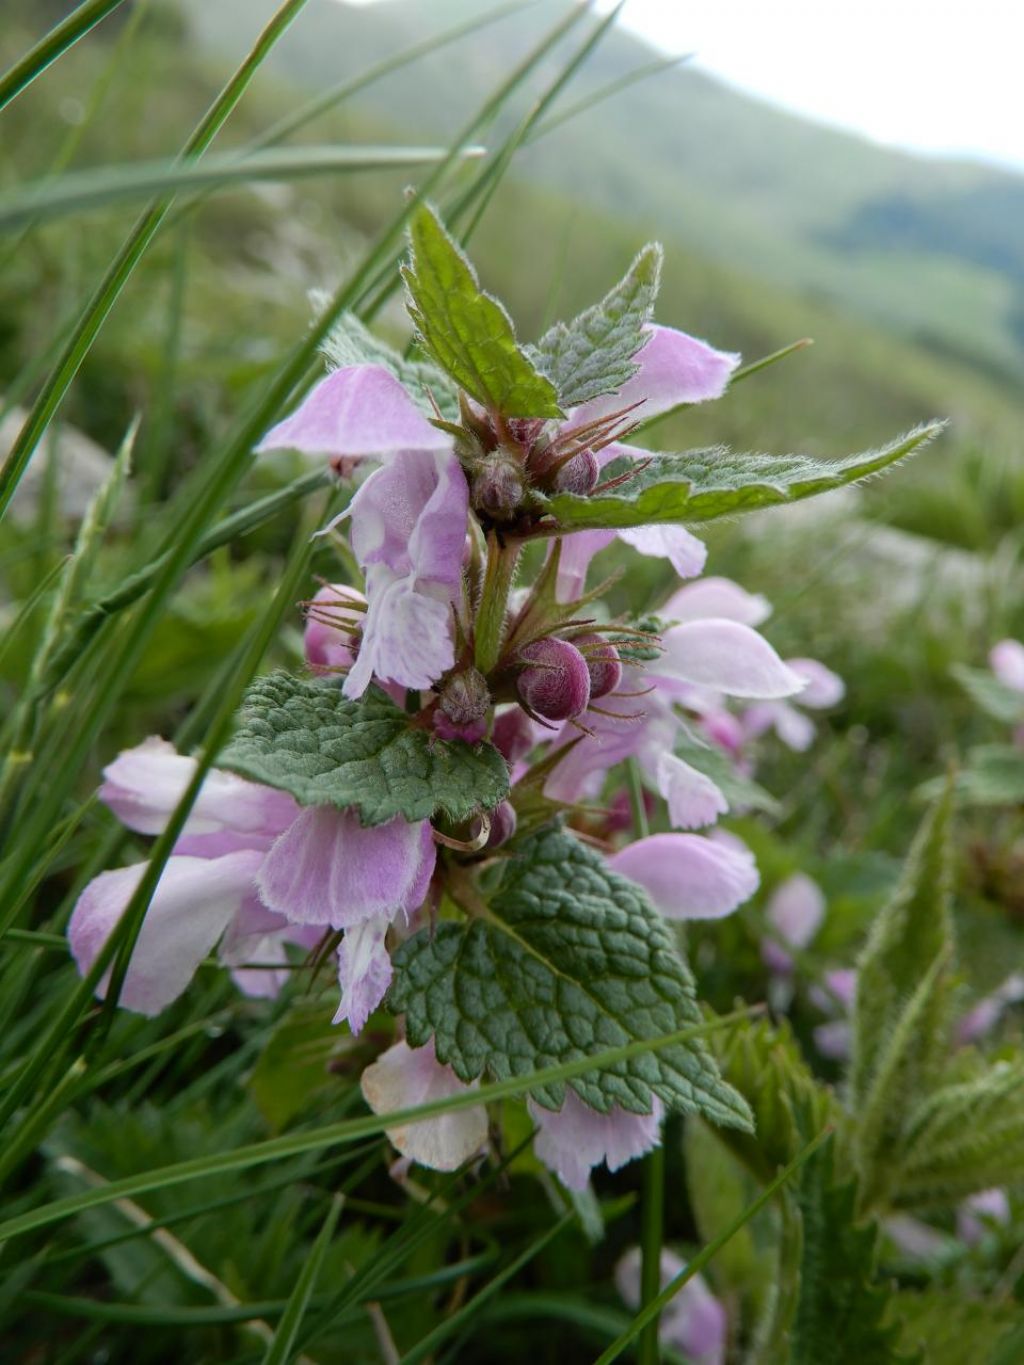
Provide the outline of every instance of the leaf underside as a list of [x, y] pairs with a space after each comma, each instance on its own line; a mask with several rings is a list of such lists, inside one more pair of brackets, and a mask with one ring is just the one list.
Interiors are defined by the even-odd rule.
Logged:
[[304, 680], [279, 672], [257, 680], [248, 691], [240, 711], [235, 737], [218, 760], [218, 765], [251, 780], [289, 792], [300, 804], [356, 808], [364, 825], [377, 825], [400, 815], [410, 821], [426, 820], [439, 810], [458, 822], [499, 803], [508, 792], [508, 767], [499, 752], [489, 744], [473, 746], [460, 741], [445, 742], [410, 724], [410, 718], [375, 686], [357, 701], [344, 698], [335, 682]]
[[[703, 1022], [690, 972], [640, 887], [614, 874], [596, 854], [562, 831], [548, 831], [523, 843], [521, 854], [509, 863], [487, 914], [464, 925], [446, 921], [409, 939], [394, 956], [396, 979], [389, 1000], [392, 1010], [405, 1013], [409, 1041], [419, 1047], [433, 1037], [438, 1057], [468, 1083], [485, 1072], [494, 1078], [529, 1077], [535, 1070], [645, 1038], [653, 1039]], [[702, 1114], [716, 1124], [749, 1128], [750, 1112], [741, 1097], [723, 1082], [705, 1041], [696, 1037], [569, 1081], [586, 1104], [605, 1113], [615, 1103], [634, 1113], [649, 1113], [655, 1094], [672, 1110]], [[544, 1107], [559, 1108], [564, 1098], [564, 1082], [532, 1091]]]

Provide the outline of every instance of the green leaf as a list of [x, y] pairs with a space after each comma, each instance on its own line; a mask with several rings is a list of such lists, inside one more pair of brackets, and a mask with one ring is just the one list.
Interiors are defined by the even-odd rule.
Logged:
[[1013, 725], [1024, 724], [1024, 692], [1008, 686], [988, 671], [955, 664], [950, 668], [953, 675], [976, 704], [988, 715], [998, 721]]
[[814, 1079], [785, 1020], [772, 1024], [764, 1019], [741, 1022], [711, 1042], [725, 1080], [743, 1096], [755, 1117], [755, 1133], [721, 1132], [721, 1139], [757, 1178], [766, 1184], [818, 1134], [834, 1115], [835, 1107], [830, 1093]]
[[[1014, 744], [973, 746], [968, 752], [963, 769], [956, 774], [954, 788], [957, 801], [966, 806], [1010, 806], [1024, 803], [1024, 751]], [[944, 784], [942, 779], [927, 783], [918, 791], [926, 799], [934, 798]]]
[[650, 243], [641, 250], [624, 278], [599, 302], [568, 323], [555, 323], [534, 347], [525, 348], [539, 370], [555, 384], [562, 407], [570, 408], [621, 388], [640, 368], [633, 360], [650, 339], [644, 325], [650, 320], [658, 292], [662, 255], [660, 244]]
[[1024, 1064], [1000, 1062], [973, 1078], [937, 1088], [914, 1109], [908, 1121], [906, 1149], [894, 1187], [893, 1202], [905, 1208], [923, 1208], [952, 1203], [975, 1192], [999, 1185], [1016, 1183], [1024, 1179]]
[[408, 308], [426, 350], [459, 387], [490, 410], [505, 416], [550, 418], [563, 416], [553, 384], [539, 372], [517, 343], [511, 319], [500, 302], [481, 290], [473, 267], [430, 207], [421, 204], [410, 222], [411, 262], [402, 272], [408, 291]]
[[[1024, 1349], [1024, 1321], [1018, 1304], [995, 1301], [992, 1296], [981, 1299], [968, 1298], [942, 1287], [918, 1292], [904, 1291], [894, 1296], [893, 1307], [901, 1329], [901, 1344], [905, 1349], [923, 1351], [928, 1365], [965, 1365], [965, 1343], [969, 1343], [971, 1365], [1012, 1365], [1021, 1360]], [[1004, 1346], [1011, 1354], [1003, 1355]]]
[[898, 1351], [898, 1326], [884, 1323], [891, 1296], [874, 1283], [876, 1228], [872, 1225], [858, 1225], [855, 1214], [856, 1194], [853, 1182], [835, 1183], [831, 1140], [805, 1165], [796, 1196], [802, 1223], [799, 1294], [791, 1334], [789, 1365], [886, 1365], [908, 1359]]
[[950, 1038], [953, 937], [951, 910], [951, 789], [923, 822], [893, 898], [876, 919], [858, 964], [858, 987], [853, 1016], [853, 1047], [850, 1086], [852, 1111], [859, 1117], [853, 1145], [868, 1202], [883, 1195], [904, 1144], [907, 1110], [933, 1087], [947, 1056]]
[[[329, 371], [354, 365], [373, 364], [384, 366], [403, 385], [410, 397], [425, 415], [432, 418], [437, 414], [430, 400], [432, 395], [438, 409], [447, 420], [457, 421], [459, 416], [457, 396], [447, 375], [431, 362], [407, 358], [372, 333], [353, 312], [345, 312], [336, 321], [322, 340], [320, 347]], [[331, 296], [324, 291], [312, 291], [311, 302], [318, 317], [330, 306]]]
[[323, 1109], [327, 1090], [338, 1092], [337, 1072], [331, 1068], [340, 1062], [350, 1059], [354, 1069], [358, 1063], [349, 1056], [359, 1047], [358, 1041], [332, 1023], [332, 1008], [314, 1004], [298, 1004], [290, 1009], [279, 1022], [262, 1050], [246, 1084], [256, 1104], [272, 1131], [279, 1132], [316, 1103]]
[[[623, 528], [667, 522], [702, 522], [800, 500], [843, 487], [887, 468], [934, 438], [943, 428], [940, 422], [917, 428], [889, 446], [831, 461], [796, 455], [735, 454], [724, 448], [701, 449], [681, 454], [650, 454], [650, 463], [613, 492], [585, 497], [562, 493], [549, 499], [544, 508], [563, 529], [572, 531], [589, 528]], [[606, 480], [628, 472], [635, 462], [622, 459], [611, 462], [602, 473]]]
[[439, 810], [455, 821], [465, 820], [482, 808], [492, 808], [508, 794], [508, 769], [500, 753], [490, 744], [470, 745], [460, 741], [445, 742], [419, 727], [378, 688], [371, 688], [360, 700], [347, 700], [333, 681], [307, 681], [280, 672], [258, 679], [249, 689], [239, 713], [235, 737], [218, 759], [218, 765], [249, 779], [289, 792], [300, 804], [358, 808], [363, 825], [380, 824], [400, 815], [410, 821], [425, 820]]
[[674, 753], [682, 760], [711, 779], [725, 796], [731, 811], [760, 810], [769, 814], [777, 814], [780, 808], [775, 798], [755, 781], [736, 770], [723, 751], [704, 742], [692, 732], [688, 731], [681, 734], [676, 743]]
[[[536, 835], [509, 864], [488, 908], [468, 924], [442, 923], [411, 938], [397, 951], [390, 1007], [405, 1014], [409, 1042], [420, 1047], [433, 1036], [438, 1057], [468, 1083], [486, 1071], [498, 1080], [523, 1075], [556, 1060], [580, 1059], [616, 1043], [645, 1039], [701, 1021], [692, 978], [661, 920], [638, 887], [613, 873], [599, 856], [562, 831]], [[715, 1123], [748, 1129], [751, 1120], [747, 1104], [723, 1081], [703, 1039], [694, 1039], [570, 1081], [585, 1103], [605, 1113], [615, 1102], [633, 1113], [649, 1112], [655, 1094], [671, 1109], [704, 1115]], [[564, 1100], [564, 1082], [531, 1091], [545, 1107], [559, 1107]]]

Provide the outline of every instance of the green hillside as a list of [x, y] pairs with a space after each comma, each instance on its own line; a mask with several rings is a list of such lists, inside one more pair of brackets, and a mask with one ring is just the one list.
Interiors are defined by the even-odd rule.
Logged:
[[[816, 295], [975, 364], [1018, 375], [1024, 358], [1024, 179], [975, 165], [912, 157], [784, 113], [682, 66], [633, 86], [561, 128], [557, 137], [528, 151], [521, 164], [533, 179], [631, 222], [655, 222], [660, 232], [767, 281]], [[544, 0], [375, 87], [360, 98], [363, 106], [405, 131], [413, 127], [425, 136], [448, 133], [538, 35], [567, 8], [562, 0]], [[314, 0], [274, 55], [279, 70], [305, 86], [332, 83], [429, 34], [491, 8], [481, 0], [402, 0], [352, 8], [332, 0]], [[652, 53], [628, 34], [614, 33], [594, 52], [569, 99], [580, 98], [650, 61]], [[234, 43], [234, 4], [187, 0], [197, 34], [223, 47]], [[247, 14], [270, 8], [270, 0], [244, 0]]]

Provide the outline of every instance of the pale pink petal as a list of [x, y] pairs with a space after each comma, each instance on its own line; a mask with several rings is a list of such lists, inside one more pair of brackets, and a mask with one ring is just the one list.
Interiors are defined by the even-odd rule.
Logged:
[[[159, 1013], [185, 990], [200, 963], [213, 948], [252, 889], [252, 880], [263, 856], [258, 851], [244, 851], [213, 859], [172, 856], [165, 865], [136, 941], [120, 997], [121, 1006], [150, 1017]], [[87, 973], [123, 914], [146, 869], [145, 862], [100, 874], [87, 885], [74, 908], [68, 928], [70, 947], [81, 974]], [[108, 969], [97, 988], [97, 995], [103, 999], [111, 976]]]
[[317, 670], [330, 670], [349, 667], [355, 658], [353, 631], [361, 631], [364, 621], [366, 600], [361, 593], [345, 584], [325, 584], [315, 595], [308, 607], [304, 635], [304, 650], [307, 662]]
[[642, 422], [682, 404], [697, 403], [721, 397], [740, 359], [739, 355], [717, 351], [706, 343], [673, 328], [652, 324], [648, 328], [650, 340], [635, 358], [640, 370], [614, 394], [601, 396], [575, 410], [572, 415], [572, 425], [576, 426], [637, 403], [642, 403], [633, 416]]
[[559, 602], [572, 602], [584, 594], [589, 566], [594, 556], [613, 542], [615, 538], [615, 532], [599, 530], [590, 530], [571, 534], [562, 538], [559, 564], [556, 582], [556, 597]]
[[788, 665], [806, 684], [799, 697], [799, 705], [816, 709], [831, 707], [841, 701], [845, 694], [845, 684], [839, 676], [817, 660], [805, 658], [794, 658], [787, 660]]
[[432, 425], [423, 415], [402, 386], [385, 367], [371, 364], [340, 368], [315, 384], [296, 411], [272, 428], [255, 449], [258, 453], [288, 448], [312, 455], [362, 457], [384, 457], [401, 451], [450, 449], [452, 438]]
[[[413, 1050], [403, 1041], [393, 1045], [362, 1073], [360, 1084], [366, 1102], [374, 1113], [382, 1114], [444, 1099], [477, 1088], [462, 1083], [451, 1069], [437, 1062], [433, 1042]], [[487, 1137], [487, 1115], [483, 1106], [474, 1106], [419, 1121], [407, 1121], [386, 1130], [390, 1142], [404, 1156], [434, 1170], [453, 1171], [483, 1150]]]
[[[809, 749], [815, 738], [815, 724], [793, 705], [786, 702], [777, 701], [761, 703], [750, 709], [756, 713], [759, 706], [769, 713], [770, 724], [781, 742], [795, 752], [802, 753]], [[752, 735], [761, 721], [751, 719]], [[802, 704], [804, 699], [802, 692], [798, 701]]]
[[670, 752], [663, 751], [658, 755], [656, 782], [660, 793], [667, 802], [670, 821], [677, 829], [694, 829], [713, 824], [719, 816], [728, 811], [728, 801], [713, 780]]
[[854, 1005], [857, 987], [857, 970], [852, 968], [831, 969], [824, 973], [823, 985], [812, 985], [808, 993], [812, 1002], [825, 1013], [834, 1015], [838, 1012], [850, 1013]]
[[581, 1191], [588, 1186], [591, 1169], [603, 1163], [613, 1172], [660, 1145], [663, 1107], [655, 1096], [651, 1114], [633, 1114], [615, 1105], [604, 1115], [586, 1105], [571, 1088], [567, 1088], [562, 1109], [555, 1111], [544, 1108], [529, 1097], [528, 1108], [531, 1118], [539, 1126], [534, 1138], [534, 1151], [539, 1160], [553, 1170], [568, 1188]]
[[948, 1250], [951, 1242], [943, 1233], [911, 1215], [898, 1214], [887, 1217], [883, 1224], [885, 1232], [903, 1254], [918, 1260], [930, 1260], [943, 1256]]
[[413, 578], [391, 579], [385, 566], [375, 566], [368, 575], [367, 586], [370, 604], [356, 661], [349, 671], [342, 688], [344, 696], [353, 699], [361, 697], [373, 680], [394, 683], [406, 688], [428, 690], [455, 662], [452, 611], [450, 601], [429, 591], [418, 591]]
[[360, 1033], [374, 1010], [381, 1004], [391, 983], [393, 971], [385, 940], [390, 921], [387, 916], [380, 916], [346, 930], [338, 952], [338, 979], [341, 992], [341, 1001], [332, 1022], [336, 1024], [347, 1020], [352, 1034]]
[[336, 929], [349, 928], [374, 917], [412, 913], [422, 902], [434, 868], [436, 853], [429, 822], [408, 823], [400, 816], [377, 826], [363, 827], [354, 811], [320, 806], [305, 808], [291, 826], [277, 839], [263, 861], [256, 883], [265, 904], [294, 923], [328, 925]]
[[1004, 639], [993, 647], [989, 655], [989, 663], [998, 680], [1006, 686], [1015, 690], [1024, 691], [1024, 644], [1014, 639]]
[[969, 1246], [978, 1244], [993, 1226], [1007, 1226], [1011, 1219], [1010, 1203], [1005, 1190], [997, 1187], [981, 1191], [969, 1197], [958, 1206], [956, 1217], [957, 1237]]
[[[782, 943], [796, 949], [804, 949], [817, 933], [824, 919], [826, 908], [825, 898], [818, 884], [804, 873], [796, 873], [781, 882], [771, 894], [765, 907], [766, 920]], [[792, 959], [781, 943], [767, 937], [762, 944], [762, 957], [771, 970], [785, 973], [793, 968]]]
[[[659, 1324], [659, 1339], [664, 1346], [674, 1347], [696, 1365], [724, 1365], [728, 1335], [728, 1318], [724, 1306], [712, 1293], [703, 1277], [697, 1272], [678, 1290], [662, 1313]], [[642, 1254], [639, 1247], [630, 1250], [619, 1261], [615, 1270], [615, 1285], [625, 1303], [634, 1310], [640, 1307]], [[686, 1268], [686, 1263], [670, 1249], [662, 1247], [660, 1258], [660, 1289], [664, 1291]]]
[[848, 1059], [852, 1050], [852, 1027], [846, 1020], [836, 1020], [816, 1026], [813, 1032], [814, 1043], [821, 1055], [832, 1060], [842, 1061]]
[[759, 875], [753, 855], [737, 840], [726, 842], [695, 834], [670, 833], [652, 835], [638, 840], [611, 856], [607, 861], [613, 870], [644, 887], [654, 905], [666, 918], [678, 920], [720, 918], [730, 914], [753, 894], [759, 883]]
[[1013, 973], [993, 992], [982, 998], [959, 1020], [956, 1030], [956, 1040], [959, 1045], [964, 1046], [977, 1041], [991, 1031], [999, 1021], [1008, 1005], [1019, 1003], [1024, 997], [1024, 975]]
[[[104, 771], [99, 797], [127, 827], [145, 834], [157, 834], [163, 830], [196, 771], [196, 759], [179, 754], [171, 744], [153, 736], [131, 750], [123, 751]], [[185, 836], [203, 836], [226, 831], [251, 837], [246, 846], [265, 846], [293, 819], [298, 807], [288, 795], [214, 768], [207, 774], [184, 828]]]
[[711, 576], [684, 586], [676, 591], [658, 612], [664, 619], [682, 622], [707, 618], [729, 619], [751, 627], [761, 625], [771, 614], [771, 606], [763, 595], [750, 593], [727, 578]]
[[395, 577], [413, 576], [454, 590], [460, 584], [468, 514], [468, 484], [455, 456], [425, 451], [406, 451], [370, 476], [356, 494], [348, 510], [351, 521], [350, 542], [361, 568], [385, 564]]
[[694, 577], [702, 572], [707, 556], [707, 549], [703, 542], [681, 526], [667, 524], [644, 526], [618, 531], [618, 538], [646, 556], [665, 558], [670, 562], [678, 575], [684, 578]]
[[599, 786], [608, 770], [624, 759], [638, 753], [647, 741], [649, 717], [644, 708], [650, 699], [619, 695], [643, 689], [644, 676], [634, 669], [625, 669], [620, 689], [601, 700], [601, 712], [589, 711], [586, 716], [587, 734], [582, 734], [571, 726], [565, 726], [553, 743], [552, 752], [565, 747], [567, 751], [545, 783], [545, 794], [553, 800], [573, 802], [584, 794], [593, 795], [591, 788], [595, 783]]
[[734, 621], [711, 618], [687, 622], [670, 627], [662, 636], [663, 653], [650, 667], [651, 672], [663, 677], [714, 689], [727, 695], [755, 698], [781, 698], [800, 692], [805, 684], [780, 658], [773, 648], [751, 628]]

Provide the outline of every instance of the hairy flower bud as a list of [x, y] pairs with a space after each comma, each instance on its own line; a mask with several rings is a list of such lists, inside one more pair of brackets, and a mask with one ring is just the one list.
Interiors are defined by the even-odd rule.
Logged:
[[449, 678], [440, 692], [439, 708], [434, 717], [434, 730], [444, 739], [462, 739], [475, 743], [482, 739], [486, 731], [486, 717], [491, 700], [485, 677], [475, 668], [471, 666]]
[[596, 487], [600, 472], [597, 457], [590, 448], [586, 447], [575, 454], [559, 468], [554, 479], [554, 487], [557, 491], [586, 496]]
[[616, 646], [597, 634], [593, 633], [576, 638], [575, 643], [585, 658], [590, 680], [590, 699], [595, 699], [605, 696], [617, 688], [622, 678], [622, 666]]
[[528, 644], [520, 651], [520, 660], [523, 666], [515, 684], [523, 703], [538, 715], [550, 720], [564, 720], [578, 715], [587, 709], [590, 698], [590, 678], [586, 661], [575, 646], [564, 640], [551, 636]]
[[521, 464], [515, 456], [498, 451], [479, 465], [472, 481], [472, 501], [474, 508], [496, 522], [508, 522], [514, 518], [522, 502], [526, 489], [525, 478]]
[[545, 426], [545, 420], [541, 418], [509, 418], [507, 424], [509, 433], [516, 442], [525, 448], [530, 448]]
[[497, 848], [506, 843], [512, 838], [516, 831], [517, 821], [516, 811], [508, 800], [503, 800], [495, 809], [490, 812], [490, 832], [485, 847], [489, 849]]

